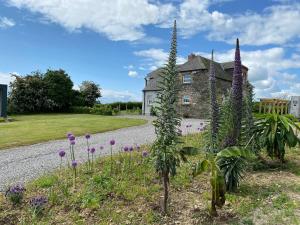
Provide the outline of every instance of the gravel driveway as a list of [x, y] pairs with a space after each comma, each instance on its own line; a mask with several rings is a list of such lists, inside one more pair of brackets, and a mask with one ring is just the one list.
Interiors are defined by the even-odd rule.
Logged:
[[[60, 166], [60, 160], [58, 154], [59, 149], [65, 149], [68, 154], [68, 139], [56, 140], [28, 146], [12, 148], [0, 151], [0, 191], [2, 191], [9, 185], [15, 183], [22, 183], [31, 180], [54, 170]], [[116, 144], [113, 149], [118, 152], [122, 146], [135, 144], [139, 145], [152, 143], [155, 138], [154, 128], [152, 124], [153, 117], [138, 116], [134, 116], [134, 118], [148, 119], [148, 123], [144, 125], [127, 128], [124, 128], [113, 131], [95, 134], [91, 135], [90, 143], [92, 147], [96, 147], [96, 151], [95, 156], [98, 157], [109, 154], [110, 150], [109, 144], [109, 140], [114, 139], [116, 140]], [[86, 141], [84, 136], [76, 137], [75, 154], [79, 162], [83, 162], [87, 160], [86, 147]], [[182, 129], [183, 133], [187, 132], [186, 125], [191, 123], [192, 127], [188, 129], [188, 133], [197, 132], [200, 122], [204, 122], [203, 120], [195, 119], [182, 119]], [[100, 151], [99, 147], [104, 145], [104, 149]]]

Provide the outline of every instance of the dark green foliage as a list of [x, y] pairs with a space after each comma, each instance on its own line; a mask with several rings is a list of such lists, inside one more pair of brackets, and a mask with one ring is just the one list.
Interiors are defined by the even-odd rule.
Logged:
[[80, 91], [82, 95], [84, 102], [84, 106], [88, 106], [91, 107], [96, 103], [97, 99], [101, 97], [100, 86], [91, 81], [83, 81], [80, 87]]
[[296, 130], [300, 130], [299, 126], [291, 119], [287, 116], [281, 115], [275, 113], [269, 114], [261, 115], [258, 119], [255, 124], [254, 134], [252, 140], [261, 144], [261, 148], [266, 148], [267, 152], [270, 157], [275, 157], [279, 159], [284, 163], [284, 159], [285, 151], [286, 147], [295, 147], [300, 141], [295, 132]]
[[167, 205], [169, 192], [168, 188], [169, 184], [169, 175], [176, 175], [176, 168], [179, 164], [180, 160], [180, 154], [177, 145], [178, 141], [178, 128], [180, 124], [180, 118], [177, 113], [178, 80], [178, 73], [176, 65], [177, 46], [176, 29], [176, 22], [175, 20], [172, 38], [172, 42], [168, 62], [160, 75], [162, 80], [159, 84], [160, 91], [159, 91], [157, 100], [158, 106], [156, 107], [157, 111], [157, 119], [154, 121], [155, 131], [157, 137], [152, 147], [152, 156], [155, 162], [156, 171], [162, 176], [164, 191], [163, 214], [167, 213]]
[[55, 108], [56, 105], [54, 101], [49, 98], [48, 95], [47, 86], [43, 79], [43, 74], [37, 71], [29, 75], [23, 77], [14, 75], [16, 79], [12, 82], [11, 82], [10, 86], [11, 90], [9, 98], [10, 108], [11, 112], [16, 113], [44, 112], [51, 111]]
[[121, 111], [127, 110], [131, 110], [142, 109], [142, 102], [113, 102], [115, 103], [104, 104], [110, 106], [114, 109], [116, 109], [116, 108]]
[[68, 109], [71, 104], [72, 99], [73, 95], [73, 83], [70, 78], [70, 77], [65, 71], [60, 69], [61, 70], [47, 70], [47, 71], [44, 75], [43, 79], [45, 83], [47, 90], [47, 97], [55, 103], [54, 109], [52, 110], [57, 111], [65, 111]]

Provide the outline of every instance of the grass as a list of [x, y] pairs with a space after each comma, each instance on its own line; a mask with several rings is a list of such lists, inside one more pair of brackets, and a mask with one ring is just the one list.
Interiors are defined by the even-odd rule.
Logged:
[[[295, 167], [300, 166], [299, 148], [288, 151], [287, 158], [288, 164], [283, 167], [260, 167], [256, 165], [254, 170], [250, 167], [237, 193], [226, 193], [227, 202], [222, 209], [218, 209], [219, 217], [211, 218], [208, 212], [210, 197], [210, 186], [207, 174], [203, 174], [194, 179], [191, 176], [191, 169], [193, 162], [203, 159], [204, 153], [189, 157], [189, 163], [182, 164], [177, 175], [171, 179], [170, 208], [168, 217], [162, 217], [160, 213], [160, 202], [162, 194], [162, 187], [149, 159], [142, 158], [141, 152], [135, 152], [130, 162], [130, 155], [122, 153], [114, 156], [113, 165], [113, 172], [110, 171], [110, 158], [101, 158], [95, 162], [95, 171], [91, 174], [87, 173], [85, 164], [80, 166], [75, 189], [73, 188], [72, 173], [69, 169], [59, 170], [36, 180], [28, 185], [25, 198], [22, 205], [15, 207], [5, 200], [4, 196], [0, 197], [0, 224], [143, 224], [252, 224], [273, 224], [288, 225], [299, 224], [300, 207], [300, 178]], [[34, 218], [28, 208], [28, 203], [30, 198], [38, 195], [47, 196], [49, 201], [42, 215]], [[188, 146], [202, 147], [199, 143], [203, 143], [201, 134], [195, 134], [183, 139]], [[145, 145], [142, 150], [149, 149]]]
[[116, 117], [84, 114], [39, 114], [37, 115], [33, 115], [11, 116], [14, 122], [6, 123], [0, 123], [0, 149], [33, 144], [46, 141], [64, 138], [67, 132], [71, 131], [76, 135], [82, 135], [86, 133], [95, 133], [109, 131], [121, 128], [145, 124], [146, 120], [121, 118]]

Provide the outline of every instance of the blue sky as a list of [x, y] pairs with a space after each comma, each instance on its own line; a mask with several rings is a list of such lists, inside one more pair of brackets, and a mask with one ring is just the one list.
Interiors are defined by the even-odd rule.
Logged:
[[300, 1], [286, 0], [163, 0], [71, 0], [67, 1], [59, 0], [0, 0], [0, 83], [8, 83], [11, 79], [9, 73], [24, 75], [36, 70], [56, 69], [63, 68], [71, 77], [77, 89], [83, 80], [93, 80], [101, 86], [103, 94], [103, 102], [135, 100], [141, 100], [145, 75], [165, 62], [168, 51], [172, 22], [175, 17], [178, 23], [178, 63], [184, 62], [188, 55], [192, 52], [208, 57], [211, 49], [215, 49], [217, 61], [231, 61], [234, 57], [234, 41], [236, 37], [240, 38], [242, 62], [249, 67], [249, 78], [255, 87], [256, 97], [286, 97], [292, 95], [300, 95]]

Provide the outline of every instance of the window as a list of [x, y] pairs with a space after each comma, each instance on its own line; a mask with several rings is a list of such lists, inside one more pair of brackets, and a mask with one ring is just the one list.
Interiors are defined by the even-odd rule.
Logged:
[[190, 96], [186, 95], [184, 96], [183, 97], [183, 104], [186, 105], [190, 104]]
[[148, 105], [152, 105], [154, 103], [152, 95], [148, 95], [147, 97], [147, 101]]
[[192, 83], [192, 78], [190, 74], [184, 74], [183, 77], [183, 82], [184, 84], [188, 84]]

